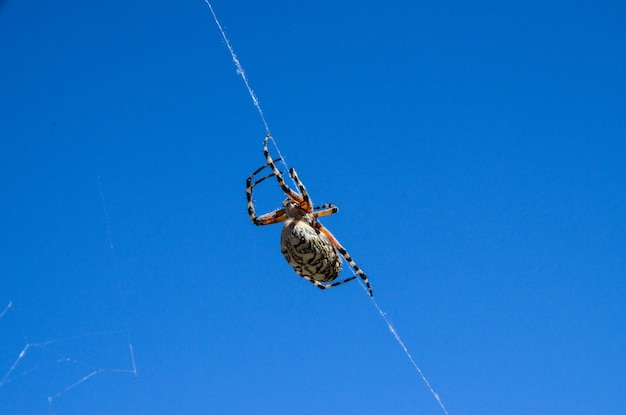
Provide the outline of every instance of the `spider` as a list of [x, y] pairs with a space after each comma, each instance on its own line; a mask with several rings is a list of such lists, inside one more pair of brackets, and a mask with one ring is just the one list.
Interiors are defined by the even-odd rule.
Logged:
[[[338, 213], [338, 207], [332, 204], [327, 204], [314, 207], [305, 187], [298, 177], [295, 169], [289, 168], [289, 175], [298, 187], [299, 192], [290, 189], [286, 184], [281, 172], [277, 168], [275, 164], [280, 158], [273, 160], [268, 149], [268, 142], [272, 134], [268, 133], [264, 140], [264, 154], [267, 162], [248, 177], [246, 184], [247, 203], [248, 213], [253, 223], [258, 226], [275, 224], [284, 222], [281, 238], [281, 251], [287, 261], [294, 269], [296, 273], [322, 290], [340, 285], [355, 279], [358, 275], [366, 285], [370, 295], [373, 296], [372, 289], [366, 275], [356, 264], [346, 250], [329, 231], [318, 221], [319, 217]], [[254, 187], [269, 177], [276, 177], [280, 187], [287, 196], [280, 209], [258, 216], [256, 216], [252, 193]], [[339, 254], [347, 261], [357, 274], [338, 282], [333, 282], [338, 276], [341, 270], [341, 261]], [[271, 167], [272, 173], [254, 181], [256, 175], [267, 167]]]

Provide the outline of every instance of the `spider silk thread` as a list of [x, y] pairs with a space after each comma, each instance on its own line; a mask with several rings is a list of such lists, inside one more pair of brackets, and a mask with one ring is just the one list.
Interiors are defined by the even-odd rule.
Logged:
[[247, 89], [255, 107], [256, 107], [265, 127], [267, 133], [271, 132], [270, 131], [268, 124], [265, 118], [258, 99], [255, 94], [250, 85], [246, 74], [240, 62], [237, 57], [231, 44], [225, 33], [224, 29], [219, 21], [215, 12], [211, 4], [208, 0], [205, 0], [205, 2], [209, 8], [216, 24], [232, 57], [232, 59], [236, 67], [238, 73], [241, 77]]
[[[113, 242], [113, 238], [105, 199], [103, 186], [100, 174], [97, 174], [98, 184], [100, 193], [101, 205], [104, 217], [111, 256], [120, 304], [126, 304], [123, 293], [116, 253]], [[128, 322], [126, 319], [124, 323], [126, 335], [129, 345], [130, 356], [133, 369], [132, 372], [134, 375], [136, 382], [138, 379], [138, 375], [134, 351]]]
[[[448, 412], [439, 395], [433, 388], [428, 380], [413, 358], [408, 349], [400, 337], [395, 328], [388, 318], [386, 313], [381, 309], [374, 297], [370, 297], [370, 299], [387, 325], [389, 330], [405, 353], [408, 358], [435, 399], [441, 408], [445, 415], [449, 415]], [[367, 288], [360, 279], [359, 281], [361, 287], [367, 292], [368, 292]]]
[[[233, 61], [236, 67], [237, 74], [240, 75], [259, 114], [266, 130], [266, 133], [269, 134], [277, 153], [286, 169], [288, 168], [285, 159], [282, 155], [274, 138], [271, 134], [269, 127], [262, 110], [259, 101], [250, 85], [248, 78], [239, 60], [236, 55], [232, 46], [225, 33], [209, 0], [204, 0], [209, 8], [215, 22], [230, 53]], [[445, 415], [449, 415], [439, 395], [432, 387], [424, 374], [411, 355], [408, 349], [398, 334], [394, 327], [373, 297], [369, 297], [385, 322], [393, 336], [405, 353], [411, 363], [416, 370], [427, 387], [438, 403]], [[367, 292], [365, 285], [359, 280], [360, 285]], [[353, 269], [352, 273], [357, 276]]]
[[269, 134], [277, 153], [280, 158], [282, 163], [287, 170], [288, 168], [285, 158], [281, 153], [277, 143], [273, 136], [271, 135], [271, 131], [265, 117], [259, 101], [251, 86], [245, 71], [242, 66], [218, 18], [209, 0], [204, 0], [208, 7], [224, 41], [231, 55], [233, 63], [235, 64], [237, 74], [241, 77], [252, 101], [257, 110], [265, 128], [267, 134]]

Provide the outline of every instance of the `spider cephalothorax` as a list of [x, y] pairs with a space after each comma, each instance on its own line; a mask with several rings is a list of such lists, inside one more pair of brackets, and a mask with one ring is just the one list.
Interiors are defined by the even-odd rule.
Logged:
[[[271, 136], [269, 132], [264, 141], [264, 154], [267, 162], [253, 173], [247, 180], [246, 185], [248, 212], [254, 224], [259, 225], [267, 225], [284, 222], [281, 238], [281, 250], [287, 261], [298, 274], [320, 288], [324, 289], [336, 286], [355, 279], [357, 275], [364, 281], [371, 296], [372, 289], [366, 276], [353, 260], [345, 249], [325, 227], [318, 221], [318, 217], [334, 214], [339, 210], [336, 206], [329, 204], [314, 207], [306, 189], [293, 168], [289, 169], [289, 174], [299, 189], [298, 193], [287, 186], [281, 173], [277, 168], [268, 150], [268, 142]], [[256, 215], [252, 194], [253, 188], [259, 183], [272, 176], [276, 177], [279, 185], [287, 197], [280, 209], [258, 216]], [[330, 283], [338, 277], [341, 270], [341, 260], [339, 255], [343, 256], [357, 274], [340, 282]], [[256, 175], [268, 166], [272, 169], [271, 173], [253, 182]]]

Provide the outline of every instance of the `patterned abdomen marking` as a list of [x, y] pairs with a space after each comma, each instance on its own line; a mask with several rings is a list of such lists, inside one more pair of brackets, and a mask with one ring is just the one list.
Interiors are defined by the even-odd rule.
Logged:
[[329, 282], [335, 280], [341, 271], [341, 261], [335, 248], [328, 238], [303, 220], [297, 219], [289, 219], [285, 221], [281, 236], [281, 251], [288, 262], [299, 275], [321, 282]]

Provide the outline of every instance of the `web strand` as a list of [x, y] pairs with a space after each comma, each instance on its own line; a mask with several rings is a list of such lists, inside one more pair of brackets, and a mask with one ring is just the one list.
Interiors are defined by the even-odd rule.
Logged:
[[[120, 373], [137, 375], [131, 344], [131, 357], [133, 365], [131, 369], [104, 367], [96, 367], [83, 361], [83, 360], [59, 351], [62, 343], [93, 337], [97, 340], [104, 336], [122, 333], [121, 331], [97, 332], [37, 342], [31, 342], [25, 334], [11, 301], [0, 314], [0, 325], [7, 314], [11, 314], [22, 333], [24, 345], [0, 380], [0, 389], [11, 383], [23, 378], [35, 375], [47, 365], [54, 365], [60, 367], [56, 365], [70, 365], [76, 368], [86, 368], [89, 372], [60, 390], [48, 396], [48, 402], [49, 414], [54, 414], [53, 407], [54, 401], [85, 382], [94, 377], [106, 373]], [[42, 360], [31, 360], [37, 355], [37, 351], [43, 352], [47, 357]]]
[[272, 135], [259, 101], [256, 95], [251, 87], [246, 73], [237, 57], [235, 52], [209, 0], [204, 0], [210, 10], [215, 23], [218, 28], [223, 39], [231, 55], [233, 61], [235, 65], [237, 74], [239, 74], [242, 79], [254, 105], [255, 106], [264, 125], [267, 134], [270, 134], [270, 138], [277, 153], [282, 163], [286, 170], [289, 169], [285, 158], [282, 154], [275, 139]]
[[232, 59], [236, 67], [238, 73], [241, 77], [247, 89], [255, 107], [256, 107], [265, 127], [267, 133], [271, 132], [270, 131], [268, 124], [265, 118], [258, 99], [255, 94], [250, 85], [246, 74], [232, 47], [230, 42], [226, 35], [224, 30], [218, 19], [216, 14], [212, 6], [208, 0], [205, 0], [205, 2], [209, 8], [216, 24], [232, 57]]
[[[122, 286], [119, 274], [117, 259], [113, 242], [113, 240], [104, 193], [102, 182], [100, 175], [97, 175], [101, 201], [109, 245], [111, 253], [117, 287], [120, 300], [124, 303]], [[138, 375], [129, 327], [127, 321], [124, 321], [126, 335], [129, 345], [130, 356], [132, 364], [135, 380], [138, 380]]]
[[2, 312], [0, 312], [0, 319], [5, 315], [12, 306], [12, 302], [11, 300]]
[[[433, 388], [428, 380], [413, 358], [408, 349], [400, 337], [395, 328], [389, 320], [386, 313], [382, 310], [374, 298], [370, 297], [372, 302], [387, 325], [389, 330], [405, 353], [407, 357], [439, 405], [445, 415], [449, 415], [447, 410], [442, 401], [438, 393]], [[368, 292], [363, 282], [359, 280], [359, 282], [364, 290]]]

